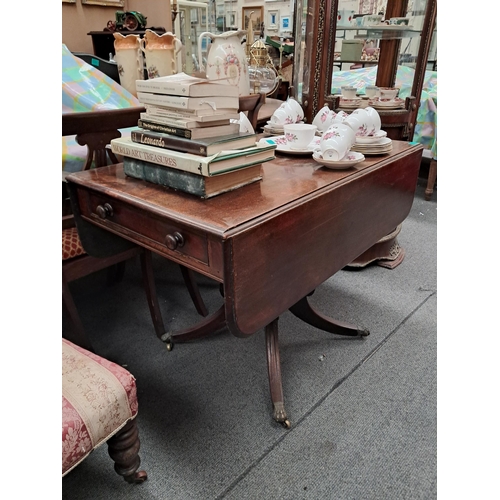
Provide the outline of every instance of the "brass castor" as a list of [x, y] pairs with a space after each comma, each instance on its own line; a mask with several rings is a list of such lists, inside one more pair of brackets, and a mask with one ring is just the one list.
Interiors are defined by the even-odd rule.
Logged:
[[291, 424], [287, 417], [284, 407], [284, 403], [282, 402], [278, 402], [274, 403], [274, 409], [273, 416], [274, 420], [288, 429], [291, 427]]
[[281, 423], [286, 429], [290, 429], [291, 427], [291, 422], [287, 419], [281, 422]]
[[164, 334], [161, 338], [161, 340], [165, 342], [167, 350], [170, 351], [172, 351], [174, 347], [174, 343], [173, 342], [172, 337], [167, 334]]

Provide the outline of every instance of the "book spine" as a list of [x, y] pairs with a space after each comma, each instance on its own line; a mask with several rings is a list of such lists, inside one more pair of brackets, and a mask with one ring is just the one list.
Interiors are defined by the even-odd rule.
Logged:
[[179, 96], [190, 96], [189, 87], [185, 85], [177, 84], [173, 82], [167, 83], [154, 82], [154, 79], [150, 79], [146, 80], [136, 80], [136, 91], [141, 92], [161, 93]]
[[217, 175], [235, 170], [258, 163], [263, 163], [274, 159], [275, 145], [261, 145], [249, 148], [218, 153], [206, 157], [198, 155], [136, 143], [129, 138], [120, 137], [109, 141], [112, 152], [123, 157], [128, 157], [142, 160], [173, 168], [207, 176]]
[[207, 148], [205, 144], [201, 144], [197, 141], [178, 136], [170, 136], [160, 137], [156, 134], [145, 131], [132, 130], [130, 137], [133, 142], [149, 146], [166, 149], [172, 149], [176, 151], [207, 156]]
[[218, 96], [238, 96], [239, 92], [239, 88], [232, 85], [218, 84], [206, 80], [205, 82], [201, 79], [197, 82], [168, 81], [156, 79], [140, 80], [136, 80], [136, 91], [164, 94], [189, 97]]
[[182, 110], [160, 105], [145, 104], [147, 114], [167, 118], [180, 119], [201, 121], [203, 119], [211, 120], [215, 118], [216, 115], [227, 115], [231, 118], [239, 119], [239, 112], [234, 108], [219, 108], [216, 110], [211, 109], [201, 110]]
[[209, 176], [208, 163], [207, 158], [186, 154], [176, 152], [171, 150], [148, 146], [123, 139], [112, 139], [110, 142], [112, 152], [122, 156], [146, 161], [172, 168], [206, 176]]
[[249, 168], [259, 167], [258, 171], [252, 171], [252, 175], [240, 180], [239, 182], [231, 183], [222, 186], [218, 189], [212, 190], [207, 189], [207, 178], [193, 173], [178, 170], [131, 158], [125, 158], [123, 162], [124, 173], [129, 176], [159, 185], [192, 194], [205, 199], [242, 187], [262, 179], [261, 167], [260, 163], [254, 164]]
[[175, 109], [170, 107], [148, 104], [146, 102], [145, 107], [147, 113], [152, 115], [171, 118], [194, 119], [198, 116], [196, 111], [183, 110]]
[[138, 126], [144, 129], [159, 132], [173, 135], [184, 138], [191, 139], [192, 137], [192, 133], [191, 129], [170, 126], [168, 125], [151, 122], [145, 121], [139, 118], [138, 122]]
[[141, 103], [146, 104], [160, 105], [182, 110], [215, 110], [219, 107], [225, 106], [223, 107], [238, 108], [239, 106], [239, 99], [235, 97], [186, 97], [163, 94], [158, 94], [143, 92], [137, 92], [137, 98]]
[[200, 121], [195, 119], [173, 118], [166, 117], [159, 115], [154, 115], [146, 112], [139, 115], [141, 119], [147, 122], [170, 126], [170, 127], [186, 129], [201, 128], [210, 127], [216, 125], [230, 124], [230, 119], [214, 116], [213, 119]]
[[205, 177], [192, 173], [184, 171], [156, 165], [145, 161], [132, 158], [125, 158], [123, 162], [124, 170], [125, 174], [130, 176], [160, 185], [181, 190], [188, 193], [203, 197], [206, 197], [205, 181]]

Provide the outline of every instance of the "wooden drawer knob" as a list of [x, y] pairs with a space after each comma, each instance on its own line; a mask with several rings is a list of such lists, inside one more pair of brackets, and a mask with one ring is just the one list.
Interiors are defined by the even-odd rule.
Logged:
[[109, 216], [113, 216], [113, 210], [112, 206], [108, 203], [103, 204], [105, 205], [98, 205], [96, 209], [96, 213], [100, 218], [105, 219]]
[[183, 246], [185, 242], [184, 238], [181, 233], [177, 232], [172, 233], [174, 234], [167, 234], [165, 241], [166, 246], [171, 250], [175, 250], [179, 247]]

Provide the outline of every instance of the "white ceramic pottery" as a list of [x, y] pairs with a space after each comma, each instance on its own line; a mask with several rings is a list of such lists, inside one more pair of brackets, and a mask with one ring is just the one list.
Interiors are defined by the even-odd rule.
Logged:
[[337, 13], [337, 27], [341, 27], [342, 26], [347, 27], [354, 26], [355, 22], [354, 17], [355, 11], [351, 9], [339, 9]]
[[295, 114], [296, 116], [296, 123], [297, 123], [303, 120], [304, 116], [304, 112], [300, 104], [294, 98], [290, 97], [285, 101], [287, 105], [288, 106], [289, 106]]
[[277, 125], [284, 126], [282, 125], [296, 123], [295, 119], [295, 115], [292, 110], [280, 107], [274, 112], [270, 119], [271, 124], [276, 126]]
[[[216, 35], [208, 32], [204, 32], [199, 35], [198, 42], [198, 57], [201, 71], [205, 70], [206, 76], [209, 80], [218, 80], [221, 84], [235, 85], [239, 87], [239, 95], [250, 95], [250, 84], [247, 58], [245, 52], [244, 47], [241, 43], [241, 38], [247, 33], [246, 29], [237, 31], [231, 31]], [[202, 62], [202, 38], [209, 37], [212, 41], [207, 58], [207, 67], [204, 68]]]
[[290, 124], [284, 124], [284, 134], [286, 139], [289, 146], [292, 150], [302, 150], [306, 149], [314, 138], [317, 127], [311, 124], [301, 124], [294, 123]]
[[319, 132], [323, 132], [331, 125], [335, 122], [336, 115], [334, 111], [330, 109], [328, 105], [325, 105], [315, 116], [312, 122], [312, 124], [317, 126]]
[[115, 56], [114, 58], [117, 64], [121, 87], [122, 86], [137, 98], [136, 84], [136, 80], [144, 80], [144, 60], [142, 50], [140, 44], [140, 36], [133, 34], [124, 36], [120, 33], [113, 33], [115, 40], [114, 39]]
[[365, 108], [365, 110], [371, 120], [372, 128], [371, 132], [367, 135], [374, 135], [381, 130], [381, 119], [379, 113], [372, 107], [370, 106]]
[[379, 87], [379, 94], [381, 99], [395, 99], [398, 95], [400, 89], [396, 87]]
[[355, 136], [353, 131], [346, 125], [340, 123], [336, 123], [331, 126], [324, 132], [320, 142], [320, 149], [324, 159], [337, 161], [343, 158], [355, 141]]
[[159, 35], [154, 31], [147, 29], [142, 39], [140, 39], [140, 46], [145, 56], [148, 79], [171, 75], [177, 73], [177, 65], [176, 63], [177, 55], [182, 48], [182, 43], [173, 33], [169, 32]]

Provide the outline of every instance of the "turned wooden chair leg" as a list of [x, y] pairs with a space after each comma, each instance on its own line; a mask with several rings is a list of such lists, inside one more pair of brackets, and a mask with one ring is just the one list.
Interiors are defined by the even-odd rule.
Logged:
[[108, 453], [115, 463], [114, 469], [119, 475], [123, 476], [125, 481], [129, 483], [143, 483], [147, 478], [147, 473], [144, 471], [138, 471], [140, 464], [139, 450], [140, 444], [136, 419], [132, 419], [117, 433], [107, 441], [108, 447]]
[[430, 200], [434, 190], [434, 186], [436, 182], [437, 174], [437, 160], [433, 159], [430, 164], [429, 171], [427, 186], [425, 192], [425, 198], [428, 202]]

